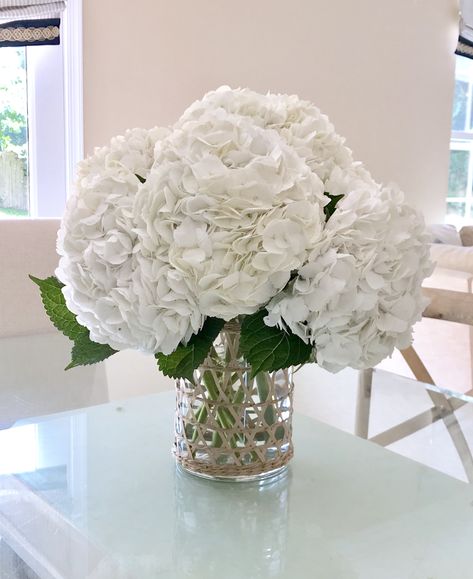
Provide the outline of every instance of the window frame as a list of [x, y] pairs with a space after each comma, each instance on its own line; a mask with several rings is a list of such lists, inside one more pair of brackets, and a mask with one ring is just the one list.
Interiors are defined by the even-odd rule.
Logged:
[[66, 160], [66, 199], [69, 193], [71, 185], [75, 178], [77, 163], [84, 158], [83, 84], [83, 4], [82, 0], [68, 0], [63, 22], [65, 35], [64, 50], [64, 82], [65, 116]]
[[27, 218], [59, 217], [63, 214], [70, 186], [74, 179], [76, 165], [83, 157], [83, 77], [82, 22], [82, 0], [69, 0], [61, 20], [61, 44], [51, 46], [30, 46], [25, 49], [27, 72], [27, 112], [28, 135], [29, 209]]
[[[473, 115], [473, 76], [467, 69], [463, 60], [458, 60], [467, 58], [457, 55], [456, 57], [455, 78], [455, 82], [460, 81], [466, 82], [468, 86], [466, 104], [465, 127], [471, 127], [471, 131], [463, 130], [451, 130], [449, 147], [450, 157], [452, 151], [465, 151], [469, 152], [466, 191], [465, 196], [450, 196], [447, 188], [446, 205], [446, 221], [459, 226], [465, 225], [473, 222]], [[447, 213], [447, 203], [452, 203], [456, 204], [465, 203], [465, 211], [463, 217]]]
[[452, 151], [466, 151], [469, 153], [468, 162], [468, 167], [466, 189], [466, 196], [453, 196], [447, 195], [446, 203], [465, 203], [465, 208], [464, 217], [456, 216], [452, 214], [447, 215], [447, 220], [458, 222], [458, 224], [465, 224], [472, 221], [472, 217], [473, 197], [472, 193], [473, 181], [473, 134], [467, 139], [459, 139], [452, 130], [452, 134], [450, 142], [450, 157]]

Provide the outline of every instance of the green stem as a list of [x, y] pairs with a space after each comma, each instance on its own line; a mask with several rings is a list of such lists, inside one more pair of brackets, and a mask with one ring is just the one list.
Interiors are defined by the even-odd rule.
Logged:
[[[258, 394], [261, 402], [266, 402], [268, 399], [270, 391], [269, 380], [269, 376], [267, 372], [260, 372], [256, 377], [256, 382]], [[266, 409], [264, 414], [264, 418], [268, 426], [273, 425], [276, 421], [276, 415], [274, 405], [270, 404]]]
[[[219, 390], [211, 371], [203, 371], [202, 380], [204, 385], [208, 393], [210, 400], [214, 401], [218, 400]], [[234, 423], [233, 417], [227, 408], [218, 408], [217, 413], [217, 420], [222, 428], [226, 429], [232, 427]], [[199, 424], [203, 424], [208, 418], [208, 413], [206, 408], [204, 405], [197, 411], [196, 419]], [[222, 442], [221, 436], [214, 432], [212, 438], [212, 445], [216, 447], [221, 446]], [[191, 442], [195, 442], [197, 438], [197, 431], [195, 428], [193, 434]], [[215, 350], [212, 348], [212, 349], [216, 356]]]
[[[210, 371], [205, 371], [202, 376], [202, 380], [211, 400], [216, 400], [218, 397], [218, 389], [212, 376]], [[202, 424], [207, 420], [208, 416], [208, 412], [207, 408], [204, 403], [198, 410], [196, 415], [196, 419], [197, 423]], [[195, 427], [192, 435], [191, 442], [195, 442], [197, 438], [197, 430]]]
[[[233, 397], [232, 402], [234, 404], [240, 404], [243, 402], [244, 398], [244, 391], [241, 385], [238, 390], [235, 393]], [[233, 382], [234, 383], [238, 377], [237, 375], [236, 378]]]
[[214, 431], [212, 435], [212, 447], [217, 448], [221, 447], [222, 443], [222, 441], [221, 437], [218, 432]]
[[202, 380], [211, 400], [216, 401], [218, 398], [219, 389], [212, 375], [211, 371], [208, 370], [203, 372]]
[[[214, 401], [218, 401], [220, 389], [217, 384], [214, 376], [210, 370], [205, 370], [202, 375], [202, 382], [208, 394], [209, 400]], [[244, 390], [241, 385], [236, 392], [233, 392], [233, 385], [239, 380], [239, 374], [236, 372], [230, 376], [228, 383], [228, 400], [235, 404], [241, 404], [244, 399]], [[217, 406], [216, 418], [218, 423], [222, 429], [231, 429], [235, 423], [235, 419], [228, 408]], [[205, 423], [208, 418], [208, 412], [206, 406], [202, 405], [196, 414], [196, 419], [197, 423], [201, 424]], [[230, 442], [231, 448], [236, 448], [238, 441], [245, 444], [245, 436], [236, 434], [231, 436]], [[217, 448], [221, 446], [223, 442], [221, 434], [217, 432], [213, 432], [211, 445]], [[209, 358], [215, 362], [217, 366], [221, 365], [222, 361], [219, 357], [213, 345], [209, 352]], [[225, 365], [231, 360], [230, 348], [227, 348], [225, 354]], [[197, 429], [195, 428], [190, 442], [195, 442], [197, 438]], [[221, 371], [225, 373], [225, 366], [223, 366]]]
[[[208, 414], [207, 407], [204, 405], [202, 405], [197, 412], [196, 417], [197, 423], [202, 424], [207, 420]], [[191, 442], [193, 443], [196, 441], [197, 437], [197, 429], [194, 427], [192, 435]]]

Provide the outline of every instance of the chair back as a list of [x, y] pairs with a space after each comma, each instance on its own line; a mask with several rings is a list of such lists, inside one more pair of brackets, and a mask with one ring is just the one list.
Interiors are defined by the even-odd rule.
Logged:
[[0, 221], [0, 337], [6, 337], [35, 334], [56, 331], [44, 311], [37, 286], [29, 279], [28, 274], [43, 278], [53, 274], [58, 262], [58, 257], [56, 253], [56, 237], [60, 222], [58, 219], [5, 219]]
[[55, 329], [44, 311], [38, 287], [29, 279], [28, 273], [41, 278], [53, 275], [58, 262], [56, 251], [56, 237], [60, 221], [56, 219], [14, 219], [0, 221], [0, 428], [9, 426], [20, 419], [84, 407], [109, 401], [106, 369], [104, 364], [75, 368], [65, 372], [64, 368], [69, 362], [72, 343]]

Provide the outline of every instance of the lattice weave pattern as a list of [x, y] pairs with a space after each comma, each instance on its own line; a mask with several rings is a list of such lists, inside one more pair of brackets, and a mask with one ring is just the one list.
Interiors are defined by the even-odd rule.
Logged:
[[59, 26], [47, 26], [45, 27], [38, 27], [34, 28], [30, 27], [26, 28], [22, 27], [0, 28], [0, 41], [5, 42], [34, 42], [46, 40], [52, 40], [59, 37], [60, 31]]
[[239, 353], [239, 325], [227, 322], [203, 366], [194, 372], [194, 382], [177, 380], [176, 433], [174, 451], [177, 461], [187, 470], [210, 476], [231, 477], [260, 475], [279, 468], [289, 462], [293, 454], [292, 439], [292, 398], [293, 394], [292, 371], [288, 369], [270, 373], [261, 373], [254, 379], [250, 378], [251, 370]]

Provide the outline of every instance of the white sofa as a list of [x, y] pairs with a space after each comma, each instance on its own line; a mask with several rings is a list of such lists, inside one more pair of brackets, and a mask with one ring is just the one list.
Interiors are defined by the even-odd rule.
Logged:
[[431, 226], [431, 231], [433, 239], [431, 246], [431, 256], [436, 265], [435, 269], [431, 277], [426, 280], [425, 285], [429, 287], [437, 287], [457, 291], [463, 291], [472, 292], [473, 272], [473, 245], [468, 246], [464, 245], [464, 241], [471, 238], [473, 234], [473, 227], [464, 227], [458, 233], [454, 226], [448, 225]]
[[9, 426], [18, 419], [122, 399], [132, 396], [156, 392], [172, 388], [174, 383], [158, 371], [155, 358], [132, 351], [119, 352], [103, 363], [63, 372], [70, 358], [71, 342], [54, 328], [44, 311], [37, 286], [28, 277], [29, 273], [41, 278], [53, 275], [57, 264], [56, 241], [59, 219], [16, 219], [0, 221], [0, 269], [2, 276], [0, 286], [0, 429]]
[[[441, 320], [425, 318], [414, 328], [414, 346], [437, 385], [468, 392], [473, 386], [473, 326]], [[425, 280], [424, 286], [460, 292], [473, 292], [473, 246], [463, 246], [460, 234], [453, 226], [443, 225], [431, 226], [433, 241], [431, 245], [431, 256], [436, 265], [433, 274]], [[403, 374], [412, 375], [400, 354], [396, 352], [391, 359], [382, 363], [380, 367]], [[469, 237], [465, 234], [464, 239]], [[473, 228], [469, 228], [472, 233]]]
[[63, 372], [70, 355], [71, 342], [57, 331], [52, 325], [44, 311], [38, 289], [28, 277], [29, 273], [41, 278], [52, 275], [57, 264], [56, 239], [59, 221], [54, 219], [16, 219], [0, 221], [0, 269], [2, 273], [2, 282], [0, 286], [0, 428], [7, 427], [18, 419], [101, 403], [109, 400], [105, 368], [97, 366], [90, 366]]

